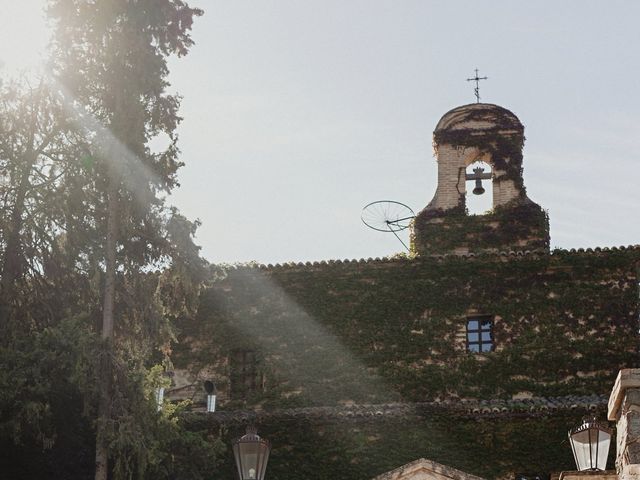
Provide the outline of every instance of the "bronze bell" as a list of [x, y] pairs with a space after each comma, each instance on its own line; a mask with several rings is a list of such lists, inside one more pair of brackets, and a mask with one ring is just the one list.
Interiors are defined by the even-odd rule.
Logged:
[[477, 195], [481, 195], [486, 192], [482, 185], [482, 179], [481, 175], [484, 170], [482, 167], [478, 167], [473, 169], [476, 183], [475, 187], [472, 192], [473, 194]]

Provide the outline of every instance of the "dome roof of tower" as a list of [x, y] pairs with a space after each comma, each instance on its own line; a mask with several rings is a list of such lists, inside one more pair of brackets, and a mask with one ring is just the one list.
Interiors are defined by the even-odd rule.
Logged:
[[436, 126], [434, 134], [446, 131], [471, 130], [480, 133], [483, 131], [502, 131], [506, 134], [523, 133], [524, 127], [516, 115], [510, 111], [498, 105], [482, 103], [474, 103], [457, 107], [446, 113], [440, 120]]

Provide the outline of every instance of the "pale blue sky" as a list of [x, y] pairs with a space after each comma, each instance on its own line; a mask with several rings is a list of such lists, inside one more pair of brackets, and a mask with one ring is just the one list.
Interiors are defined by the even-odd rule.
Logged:
[[[171, 62], [173, 87], [183, 95], [181, 145], [186, 166], [180, 173], [182, 186], [172, 197], [186, 215], [204, 222], [197, 237], [208, 260], [277, 262], [385, 256], [403, 250], [395, 237], [366, 229], [359, 220], [362, 206], [377, 199], [393, 199], [408, 204], [417, 212], [430, 201], [435, 190], [436, 165], [432, 155], [431, 134], [439, 118], [451, 108], [474, 101], [472, 85], [464, 80], [477, 68], [490, 79], [481, 83], [481, 100], [511, 109], [525, 125], [525, 182], [530, 197], [550, 212], [552, 245], [564, 248], [640, 244], [638, 173], [640, 165], [640, 1], [383, 1], [203, 0], [189, 2], [207, 12], [194, 25], [195, 46], [187, 57]], [[27, 35], [32, 43], [41, 0], [24, 0], [23, 9], [14, 16], [27, 18], [28, 30], [16, 27], [3, 35]], [[5, 45], [0, 51], [5, 68], [20, 57]], [[0, 0], [5, 9], [17, 9], [15, 0]]]

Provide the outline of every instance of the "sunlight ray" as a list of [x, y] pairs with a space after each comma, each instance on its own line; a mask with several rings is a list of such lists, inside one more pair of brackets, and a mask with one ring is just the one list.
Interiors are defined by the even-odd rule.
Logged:
[[226, 318], [231, 319], [223, 328], [232, 329], [243, 341], [256, 345], [271, 365], [281, 381], [294, 391], [301, 391], [303, 395], [316, 404], [354, 401], [368, 403], [378, 403], [398, 400], [399, 396], [376, 371], [368, 367], [359, 356], [367, 353], [357, 353], [344, 344], [332, 330], [335, 326], [325, 325], [311, 315], [268, 275], [253, 269], [240, 269], [231, 273], [244, 291], [239, 301], [231, 301], [224, 292], [216, 292], [214, 303], [224, 310]]
[[64, 106], [78, 127], [89, 133], [93, 138], [94, 144], [97, 148], [98, 154], [108, 162], [111, 175], [122, 180], [123, 184], [141, 206], [148, 204], [148, 196], [156, 193], [148, 189], [149, 184], [157, 187], [161, 185], [158, 175], [136, 155], [128, 148], [98, 119], [74, 98], [67, 88], [50, 75], [49, 79], [53, 84], [55, 91], [59, 93]]

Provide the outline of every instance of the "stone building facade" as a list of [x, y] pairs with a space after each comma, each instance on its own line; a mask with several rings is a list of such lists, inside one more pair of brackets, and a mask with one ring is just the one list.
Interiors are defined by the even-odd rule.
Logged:
[[[194, 411], [184, 418], [192, 427], [231, 437], [241, 432], [249, 421], [275, 444], [267, 474], [272, 479], [367, 479], [422, 458], [484, 478], [547, 478], [551, 473], [572, 469], [573, 460], [565, 432], [590, 411], [605, 415], [608, 395], [618, 370], [637, 364], [638, 342], [638, 273], [640, 246], [550, 252], [547, 212], [527, 197], [522, 170], [524, 127], [514, 114], [496, 105], [474, 104], [456, 108], [444, 115], [433, 133], [438, 165], [438, 188], [432, 201], [416, 216], [411, 229], [413, 255], [406, 257], [212, 269], [213, 285], [202, 294], [199, 317], [181, 324], [180, 342], [172, 355], [175, 368], [170, 398], [194, 400]], [[466, 214], [467, 168], [479, 159], [489, 166], [494, 209], [486, 215]], [[204, 413], [204, 380], [212, 381], [217, 385], [218, 407], [216, 413]]]

